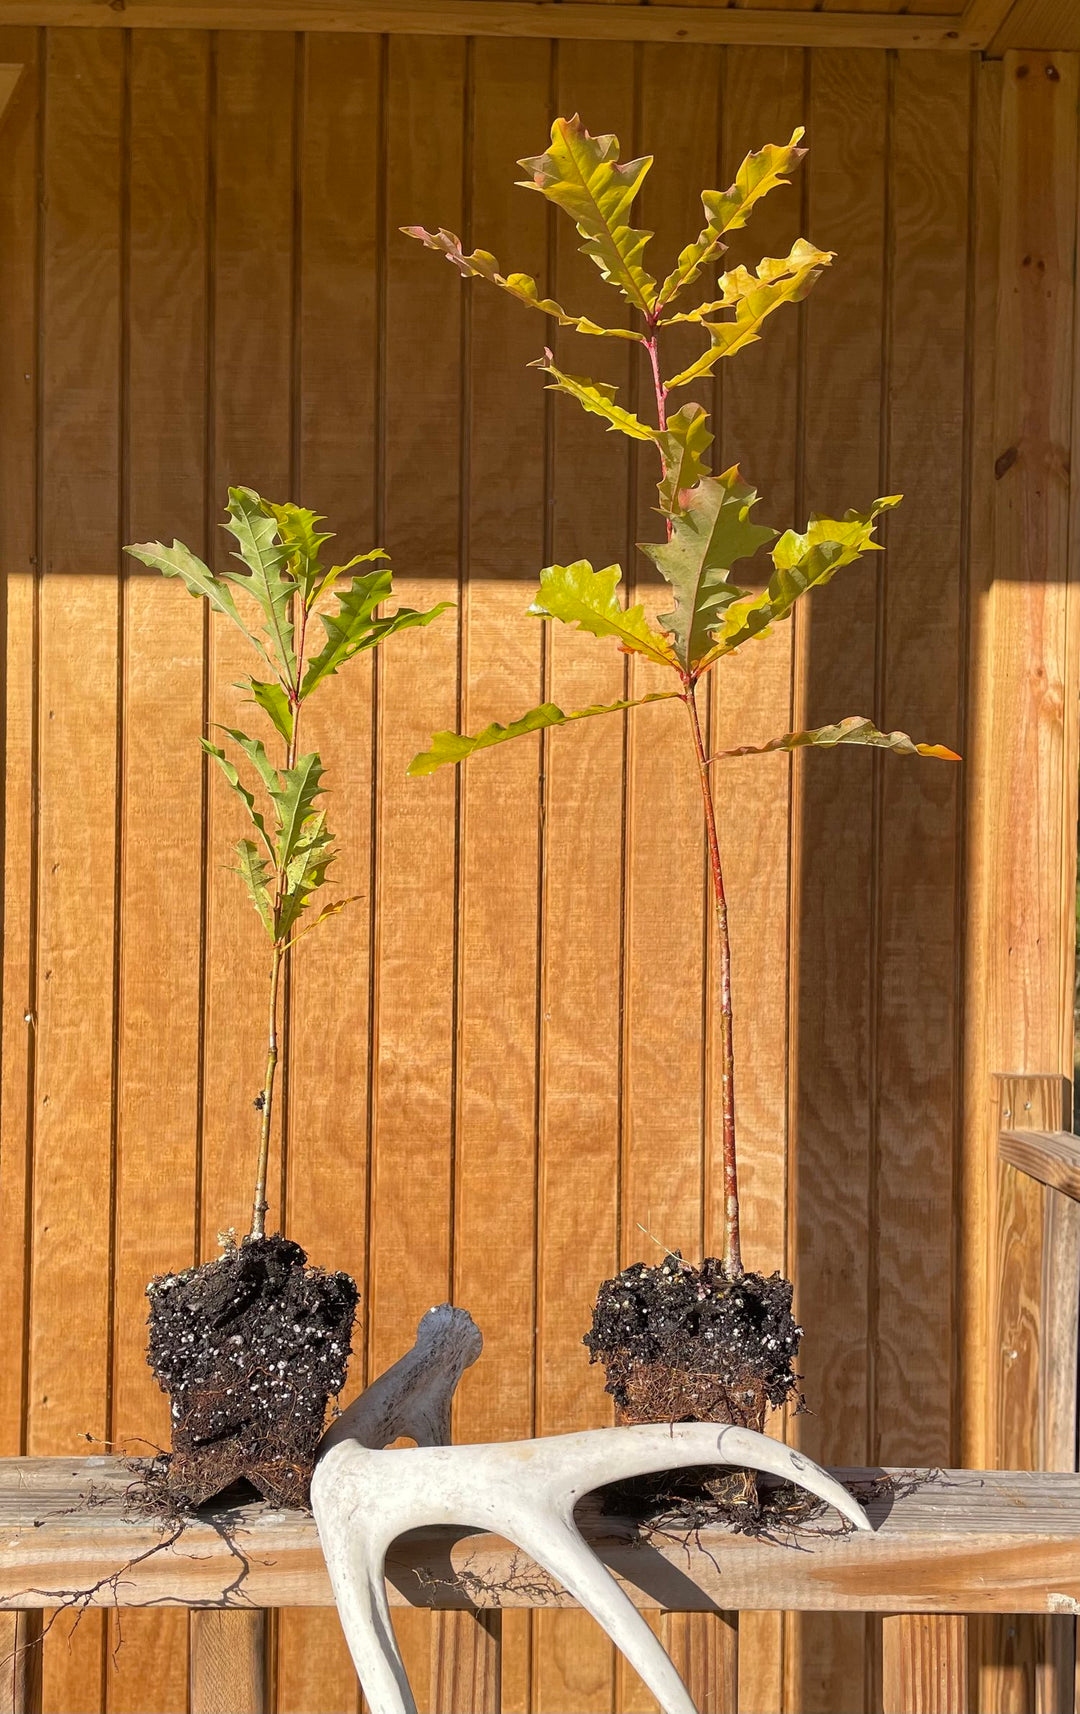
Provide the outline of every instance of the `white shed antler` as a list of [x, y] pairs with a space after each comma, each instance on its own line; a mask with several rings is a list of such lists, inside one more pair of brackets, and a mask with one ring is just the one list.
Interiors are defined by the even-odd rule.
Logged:
[[[470, 1527], [497, 1534], [524, 1550], [598, 1620], [656, 1697], [666, 1714], [695, 1714], [694, 1705], [665, 1651], [629, 1598], [587, 1545], [574, 1524], [573, 1509], [580, 1497], [601, 1485], [667, 1469], [713, 1464], [752, 1468], [781, 1476], [826, 1500], [858, 1529], [870, 1528], [862, 1509], [840, 1484], [803, 1456], [751, 1430], [700, 1423], [609, 1428], [506, 1444], [449, 1446], [451, 1399], [461, 1374], [480, 1355], [482, 1337], [468, 1313], [445, 1304], [428, 1312], [418, 1324], [416, 1345], [348, 1408], [324, 1437], [311, 1488], [312, 1503], [343, 1629], [372, 1714], [417, 1714], [392, 1628], [383, 1572], [389, 1545], [406, 1530], [435, 1525]], [[416, 1439], [417, 1449], [383, 1450], [398, 1435]]]

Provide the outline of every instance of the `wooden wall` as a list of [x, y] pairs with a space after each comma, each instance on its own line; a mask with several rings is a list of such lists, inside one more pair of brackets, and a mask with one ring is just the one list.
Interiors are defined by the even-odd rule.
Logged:
[[[343, 888], [366, 899], [297, 953], [289, 991], [292, 1059], [271, 1211], [320, 1263], [351, 1268], [363, 1292], [353, 1385], [397, 1356], [423, 1308], [450, 1295], [477, 1315], [487, 1348], [460, 1391], [460, 1438], [558, 1432], [609, 1421], [608, 1402], [580, 1344], [597, 1282], [662, 1241], [695, 1256], [719, 1243], [715, 1017], [695, 779], [677, 707], [507, 747], [463, 773], [408, 783], [404, 764], [435, 726], [477, 726], [548, 695], [562, 705], [615, 698], [646, 683], [621, 657], [523, 617], [539, 566], [558, 556], [626, 563], [650, 521], [652, 471], [522, 368], [552, 334], [516, 305], [472, 287], [396, 231], [404, 221], [448, 225], [595, 313], [599, 280], [539, 199], [512, 188], [514, 158], [538, 150], [557, 111], [658, 155], [643, 209], [664, 254], [697, 229], [696, 187], [728, 182], [744, 151], [806, 122], [812, 149], [803, 178], [768, 202], [750, 229], [754, 256], [806, 234], [840, 253], [834, 272], [716, 384], [720, 449], [763, 489], [762, 515], [779, 525], [902, 490], [883, 556], [838, 578], [795, 623], [729, 665], [710, 711], [714, 741], [751, 741], [856, 712], [964, 748], [971, 586], [986, 574], [987, 394], [997, 261], [998, 67], [947, 54], [401, 37], [4, 29], [0, 59], [28, 65], [0, 136], [0, 281], [7, 334], [0, 356], [0, 538], [6, 582], [6, 754], [0, 1427], [3, 1452], [64, 1453], [165, 1440], [167, 1414], [143, 1360], [146, 1278], [215, 1254], [217, 1231], [246, 1221], [262, 1026], [262, 933], [226, 867], [233, 810], [201, 762], [197, 734], [235, 711], [242, 655], [185, 593], [120, 556], [121, 542], [174, 535], [220, 559], [219, 511], [230, 481], [319, 507], [349, 549], [386, 545], [407, 603], [453, 598], [457, 611], [335, 679], [312, 715], [331, 775]], [[966, 820], [961, 770], [858, 754], [735, 761], [720, 776], [732, 900], [748, 1260], [793, 1271], [807, 1333], [801, 1445], [832, 1462], [946, 1463], [961, 1458], [974, 1352], [963, 1347], [985, 1232], [966, 1222], [960, 1063]], [[67, 1713], [186, 1709], [185, 1619], [166, 1612], [59, 1622], [46, 1643], [46, 1708]], [[743, 1621], [741, 1705], [755, 1714], [860, 1711], [875, 1694], [875, 1635], [862, 1620], [763, 1616]], [[507, 1618], [507, 1713], [647, 1709], [641, 1689], [578, 1613]], [[275, 1624], [278, 1714], [355, 1709], [356, 1692], [333, 1615], [282, 1613]], [[562, 360], [637, 389], [628, 360], [560, 335]], [[424, 1690], [428, 1620], [409, 1614], [403, 1627], [413, 1675]], [[639, 561], [632, 575], [647, 602], [659, 595]]]

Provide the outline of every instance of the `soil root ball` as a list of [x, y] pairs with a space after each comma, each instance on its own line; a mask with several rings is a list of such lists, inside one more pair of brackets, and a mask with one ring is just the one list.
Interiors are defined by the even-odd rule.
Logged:
[[[795, 1364], [803, 1331], [792, 1316], [792, 1285], [777, 1272], [767, 1278], [753, 1272], [729, 1279], [719, 1258], [707, 1258], [698, 1269], [674, 1251], [658, 1265], [635, 1264], [600, 1286], [590, 1331], [583, 1338], [592, 1362], [601, 1361], [621, 1423], [711, 1421], [762, 1430], [768, 1410], [801, 1399]], [[753, 1473], [701, 1471], [672, 1472], [619, 1488], [621, 1506], [634, 1499], [642, 1513], [653, 1514], [685, 1506], [693, 1496], [740, 1528], [752, 1527], [760, 1506]]]
[[288, 1506], [306, 1505], [315, 1451], [322, 1433], [328, 1402], [345, 1384], [358, 1291], [350, 1275], [307, 1266], [303, 1249], [277, 1234], [265, 1239], [251, 1239], [214, 1261], [178, 1274], [158, 1275], [146, 1289], [150, 1302], [148, 1363], [172, 1403], [172, 1449], [167, 1486], [181, 1505], [200, 1505], [242, 1478], [249, 1480], [271, 1503]]

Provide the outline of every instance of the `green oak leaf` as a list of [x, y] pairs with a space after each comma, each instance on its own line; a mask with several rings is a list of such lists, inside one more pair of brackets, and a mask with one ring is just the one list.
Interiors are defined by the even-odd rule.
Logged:
[[321, 758], [316, 752], [298, 758], [296, 765], [281, 770], [278, 785], [270, 791], [277, 815], [276, 861], [279, 868], [286, 870], [302, 840], [304, 825], [314, 814], [315, 799], [320, 795], [323, 770]]
[[301, 696], [306, 698], [322, 680], [336, 672], [342, 664], [358, 653], [377, 646], [396, 631], [428, 625], [453, 603], [443, 602], [424, 612], [404, 608], [389, 616], [375, 617], [375, 608], [392, 593], [392, 577], [388, 566], [356, 577], [347, 589], [335, 591], [337, 612], [319, 614], [327, 637], [323, 647], [308, 660], [301, 688]]
[[553, 377], [547, 390], [559, 390], [575, 398], [586, 412], [600, 416], [608, 423], [609, 431], [618, 430], [630, 438], [642, 441], [657, 441], [658, 431], [615, 403], [617, 389], [612, 385], [568, 374], [556, 367], [551, 350], [545, 348], [544, 357], [536, 360], [528, 366], [537, 368]]
[[269, 662], [269, 657], [263, 645], [244, 622], [237, 608], [226, 581], [218, 577], [181, 542], [174, 540], [171, 547], [159, 542], [128, 545], [123, 551], [165, 576], [181, 578], [191, 595], [205, 598], [212, 609], [227, 617]]
[[580, 560], [568, 565], [552, 565], [541, 570], [539, 592], [527, 612], [534, 616], [573, 624], [599, 638], [614, 637], [624, 652], [641, 654], [660, 664], [671, 666], [676, 664], [668, 639], [652, 629], [646, 619], [641, 605], [625, 610], [615, 593], [621, 578], [621, 568], [616, 564], [595, 572], [588, 561]]
[[707, 412], [698, 404], [688, 403], [668, 418], [666, 428], [657, 438], [663, 461], [664, 472], [659, 487], [661, 511], [669, 515], [680, 510], [682, 495], [709, 473], [703, 457], [714, 438], [708, 428]]
[[268, 933], [273, 938], [275, 933], [274, 912], [271, 890], [271, 878], [266, 858], [262, 857], [255, 843], [247, 838], [241, 838], [236, 847], [239, 859], [238, 872], [243, 880], [250, 899]]
[[797, 147], [804, 134], [800, 126], [793, 133], [788, 146], [768, 144], [762, 150], [747, 155], [739, 169], [734, 183], [726, 192], [706, 191], [701, 194], [707, 223], [697, 239], [681, 252], [677, 266], [660, 287], [656, 308], [664, 306], [685, 286], [698, 278], [702, 268], [723, 252], [722, 238], [727, 233], [745, 226], [755, 205], [772, 189], [790, 182], [784, 175], [791, 171], [807, 151]]
[[268, 852], [273, 856], [273, 848], [262, 813], [256, 809], [254, 796], [240, 779], [236, 767], [221, 748], [206, 739], [200, 739], [200, 743], [204, 751], [215, 760], [229, 786], [244, 804], [250, 819], [260, 834]]
[[251, 679], [236, 688], [250, 688], [255, 702], [269, 717], [275, 728], [288, 744], [292, 743], [293, 729], [293, 709], [288, 694], [279, 682], [263, 682]]
[[643, 267], [641, 259], [651, 233], [628, 226], [629, 210], [653, 161], [651, 156], [623, 164], [618, 163], [619, 140], [611, 134], [592, 138], [576, 114], [571, 119], [557, 118], [552, 126], [550, 147], [544, 154], [517, 162], [530, 177], [518, 183], [536, 190], [570, 215], [584, 241], [581, 249], [629, 302], [646, 315], [652, 310], [656, 296], [656, 283]]
[[676, 657], [685, 671], [695, 671], [712, 646], [712, 634], [725, 610], [745, 593], [728, 581], [731, 568], [739, 560], [751, 557], [761, 545], [775, 539], [776, 530], [750, 522], [749, 514], [758, 497], [755, 489], [742, 482], [737, 465], [721, 475], [704, 478], [681, 496], [680, 511], [671, 519], [672, 538], [664, 544], [638, 543], [640, 550], [652, 559], [675, 593], [676, 605], [670, 613], [659, 615], [659, 621], [672, 635]]
[[260, 503], [266, 515], [274, 519], [281, 544], [287, 551], [287, 573], [294, 581], [306, 606], [310, 606], [323, 576], [318, 552], [322, 545], [333, 538], [333, 532], [319, 532], [316, 526], [325, 520], [324, 516], [291, 503], [279, 504], [264, 500]]
[[275, 939], [280, 942], [288, 936], [307, 906], [313, 893], [324, 884], [329, 866], [335, 859], [332, 836], [325, 827], [325, 812], [305, 816], [287, 863], [283, 867], [282, 888], [275, 921]]
[[221, 725], [218, 729], [224, 731], [245, 754], [255, 767], [266, 791], [272, 792], [280, 788], [280, 780], [277, 771], [271, 763], [261, 740], [252, 738], [238, 730]]
[[869, 551], [879, 550], [881, 545], [873, 539], [874, 522], [881, 513], [899, 505], [902, 496], [879, 498], [866, 514], [849, 509], [842, 521], [812, 516], [806, 532], [785, 531], [771, 552], [775, 568], [766, 588], [729, 606], [716, 630], [715, 643], [703, 665], [708, 665], [755, 637], [767, 635], [773, 623], [786, 618], [797, 600], [808, 590], [828, 582], [837, 571]]
[[[710, 335], [710, 347], [667, 383], [669, 391], [710, 373], [723, 358], [733, 355], [760, 339], [763, 322], [781, 306], [805, 299], [822, 270], [832, 261], [833, 253], [822, 251], [800, 239], [786, 258], [764, 258], [753, 273], [742, 267], [722, 277], [723, 296], [715, 301], [670, 318], [670, 322], [702, 322]], [[723, 322], [709, 319], [726, 308], [735, 308], [734, 318]]]
[[246, 588], [259, 605], [284, 681], [292, 685], [296, 666], [293, 625], [289, 606], [296, 586], [288, 572], [289, 550], [278, 538], [278, 525], [275, 517], [266, 513], [260, 496], [252, 489], [231, 486], [227, 508], [228, 522], [223, 526], [238, 542], [238, 551], [233, 555], [246, 569], [245, 573], [226, 572], [231, 581]]
[[607, 705], [597, 705], [566, 713], [554, 703], [541, 704], [507, 726], [493, 723], [473, 737], [446, 731], [437, 732], [432, 736], [430, 749], [415, 756], [410, 763], [407, 772], [412, 778], [434, 773], [440, 766], [457, 764], [476, 752], [512, 739], [578, 720], [678, 697], [678, 692], [650, 693], [642, 698], [620, 701]]
[[633, 329], [601, 326], [587, 317], [568, 313], [554, 300], [542, 296], [534, 278], [524, 273], [501, 274], [496, 257], [479, 248], [466, 256], [460, 237], [445, 229], [432, 233], [419, 226], [404, 226], [399, 229], [406, 235], [416, 238], [427, 247], [444, 255], [464, 278], [482, 278], [497, 286], [521, 302], [554, 318], [560, 325], [590, 335], [640, 341], [641, 335]]
[[865, 746], [889, 750], [903, 755], [928, 757], [954, 761], [962, 760], [959, 755], [945, 746], [917, 743], [902, 731], [883, 732], [877, 729], [868, 718], [851, 716], [835, 724], [804, 731], [790, 733], [761, 745], [742, 746], [718, 752], [716, 759], [762, 754], [779, 751], [790, 751], [809, 746], [832, 748], [842, 745]]

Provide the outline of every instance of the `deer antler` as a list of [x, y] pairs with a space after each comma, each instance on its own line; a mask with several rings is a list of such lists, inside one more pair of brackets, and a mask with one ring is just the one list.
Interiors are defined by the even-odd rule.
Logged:
[[[480, 1356], [482, 1337], [468, 1313], [443, 1304], [420, 1319], [415, 1346], [356, 1400], [325, 1435], [311, 1488], [312, 1504], [343, 1629], [372, 1714], [417, 1714], [391, 1624], [383, 1574], [388, 1546], [406, 1530], [440, 1524], [478, 1528], [498, 1534], [523, 1549], [593, 1615], [645, 1681], [666, 1714], [696, 1714], [693, 1703], [665, 1651], [629, 1598], [587, 1545], [574, 1524], [573, 1508], [582, 1495], [604, 1484], [667, 1469], [713, 1464], [748, 1467], [782, 1476], [826, 1500], [858, 1529], [870, 1529], [865, 1514], [846, 1489], [807, 1458], [758, 1433], [732, 1426], [698, 1423], [609, 1428], [506, 1444], [449, 1446], [450, 1404], [462, 1372]], [[416, 1439], [416, 1449], [383, 1450], [400, 1434]]]

